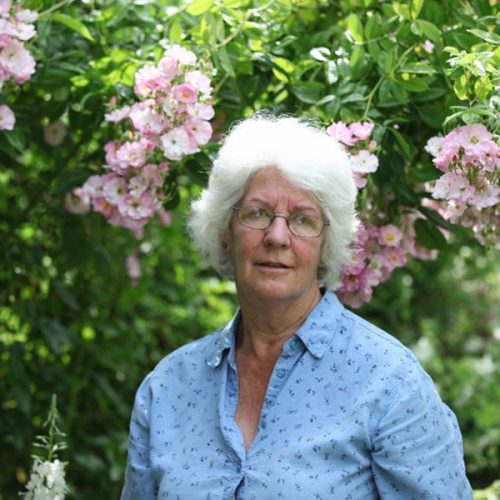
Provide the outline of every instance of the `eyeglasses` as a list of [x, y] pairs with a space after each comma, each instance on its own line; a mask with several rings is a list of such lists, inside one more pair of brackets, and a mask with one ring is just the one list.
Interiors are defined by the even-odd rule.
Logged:
[[297, 237], [306, 238], [315, 238], [321, 235], [325, 226], [330, 224], [319, 217], [303, 213], [298, 213], [288, 216], [276, 214], [261, 207], [255, 206], [242, 206], [240, 207], [233, 207], [237, 214], [238, 222], [243, 226], [251, 229], [260, 230], [265, 230], [271, 226], [275, 218], [284, 218], [291, 233]]

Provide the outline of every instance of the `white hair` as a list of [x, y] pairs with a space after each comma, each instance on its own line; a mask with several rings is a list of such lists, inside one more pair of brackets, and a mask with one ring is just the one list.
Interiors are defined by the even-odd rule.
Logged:
[[335, 140], [330, 137], [323, 131], [310, 124], [291, 117], [270, 118], [265, 116], [257, 116], [238, 123], [227, 136], [213, 164], [207, 188], [203, 190], [198, 200], [193, 201], [188, 225], [194, 241], [204, 259], [224, 277], [233, 278], [233, 267], [227, 251], [221, 243], [221, 235], [228, 231], [232, 209], [243, 197], [248, 182], [258, 170], [268, 167], [277, 168], [292, 184], [313, 194], [318, 201], [325, 218], [329, 223], [325, 228], [324, 242], [322, 247], [318, 278], [327, 286], [333, 285], [338, 278], [342, 267], [349, 258], [351, 244], [356, 225], [355, 203], [357, 191], [347, 155]]

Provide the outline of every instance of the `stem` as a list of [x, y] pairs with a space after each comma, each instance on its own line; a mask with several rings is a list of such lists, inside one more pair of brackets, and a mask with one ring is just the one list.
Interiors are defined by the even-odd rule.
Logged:
[[38, 19], [39, 19], [47, 15], [65, 5], [73, 2], [73, 0], [62, 0], [62, 1], [56, 4], [44, 11], [40, 13], [39, 12]]
[[362, 121], [366, 120], [370, 109], [372, 100], [374, 95], [380, 86], [382, 82], [385, 78], [385, 75], [381, 77], [380, 78], [368, 96], [367, 103], [363, 116], [361, 120]]
[[262, 10], [266, 9], [274, 4], [274, 0], [272, 0], [259, 7], [254, 8], [247, 11], [242, 22], [236, 27], [234, 31], [229, 34], [226, 38], [219, 43], [215, 45], [214, 49], [220, 49], [226, 45], [237, 36], [241, 33], [247, 21], [255, 14]]

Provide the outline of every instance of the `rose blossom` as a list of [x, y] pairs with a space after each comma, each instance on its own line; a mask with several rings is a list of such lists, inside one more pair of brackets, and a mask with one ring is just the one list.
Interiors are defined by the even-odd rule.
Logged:
[[210, 79], [199, 71], [197, 70], [186, 73], [185, 78], [185, 82], [190, 85], [195, 89], [200, 92], [206, 96], [210, 95], [212, 90], [211, 85]]
[[165, 134], [160, 138], [162, 145], [163, 152], [168, 159], [177, 160], [181, 158], [185, 155], [196, 151], [197, 147], [190, 135], [184, 128], [178, 127]]
[[380, 227], [379, 232], [378, 240], [381, 245], [394, 246], [392, 247], [398, 246], [401, 241], [403, 237], [403, 234], [400, 229], [394, 225], [391, 224]]
[[175, 45], [165, 51], [165, 57], [172, 57], [176, 59], [180, 64], [185, 65], [194, 65], [196, 62], [196, 57], [193, 52], [182, 47], [177, 45]]
[[60, 120], [56, 120], [56, 121], [48, 125], [44, 129], [44, 139], [46, 143], [52, 146], [59, 146], [63, 141], [67, 133], [67, 128], [64, 122]]
[[349, 125], [349, 129], [352, 133], [356, 137], [361, 140], [365, 140], [368, 139], [374, 127], [374, 124], [370, 122], [354, 122]]
[[378, 158], [367, 150], [362, 150], [355, 154], [351, 156], [350, 159], [351, 168], [354, 172], [363, 174], [367, 173], [371, 173], [375, 172], [378, 168], [379, 163]]
[[21, 84], [30, 79], [35, 70], [35, 61], [28, 51], [18, 42], [12, 39], [0, 52], [0, 65], [14, 76], [16, 82]]
[[356, 140], [353, 136], [352, 132], [342, 121], [337, 123], [332, 123], [326, 130], [327, 134], [331, 136], [334, 139], [346, 145], [351, 146], [355, 144]]
[[105, 119], [106, 121], [116, 123], [123, 120], [128, 117], [130, 113], [131, 107], [127, 105], [126, 105], [122, 107], [114, 110], [106, 114], [105, 115]]
[[190, 135], [192, 136], [198, 145], [202, 145], [207, 143], [210, 139], [212, 135], [212, 128], [209, 122], [194, 118], [193, 118], [186, 122], [185, 127]]
[[187, 106], [186, 110], [189, 115], [195, 118], [198, 118], [204, 120], [209, 120], [213, 118], [214, 114], [214, 109], [211, 105], [198, 102]]
[[136, 253], [128, 254], [126, 261], [126, 268], [128, 276], [132, 279], [135, 280], [139, 279], [142, 275], [140, 263], [137, 257]]
[[134, 104], [131, 109], [130, 114], [130, 118], [132, 121], [134, 127], [143, 134], [147, 136], [161, 134], [164, 129], [166, 124], [164, 118], [153, 109], [154, 104], [154, 100], [148, 100], [143, 102]]
[[126, 181], [123, 177], [115, 175], [107, 180], [103, 186], [103, 194], [105, 198], [109, 203], [114, 204], [118, 204], [121, 199], [127, 192], [128, 185]]
[[0, 105], [0, 130], [13, 130], [15, 123], [15, 116], [10, 107], [6, 105]]
[[192, 86], [187, 83], [177, 85], [172, 88], [172, 92], [175, 99], [182, 103], [186, 103], [191, 104], [197, 101], [197, 95], [196, 91]]
[[158, 68], [162, 76], [168, 80], [170, 80], [176, 76], [178, 72], [179, 68], [177, 59], [171, 56], [165, 56], [160, 60], [158, 64]]
[[434, 45], [430, 40], [426, 40], [422, 46], [425, 51], [429, 53], [432, 53], [434, 49]]
[[138, 141], [126, 142], [116, 150], [116, 159], [121, 169], [126, 169], [129, 167], [141, 167], [146, 163], [149, 152], [151, 149], [151, 144], [147, 141], [142, 139]]
[[129, 217], [133, 219], [138, 219], [149, 218], [155, 210], [155, 204], [153, 199], [149, 193], [144, 193], [139, 198], [129, 194], [122, 197], [118, 203], [118, 210], [123, 217]]

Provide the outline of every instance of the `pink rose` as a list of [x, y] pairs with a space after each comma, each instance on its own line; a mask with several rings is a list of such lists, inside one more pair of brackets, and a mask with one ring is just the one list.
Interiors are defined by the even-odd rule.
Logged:
[[197, 93], [195, 89], [190, 84], [185, 83], [183, 84], [177, 85], [172, 88], [172, 92], [175, 99], [181, 103], [188, 103], [188, 104], [196, 102], [197, 98]]
[[356, 143], [356, 139], [354, 138], [352, 133], [346, 125], [342, 121], [337, 123], [332, 123], [326, 130], [327, 134], [337, 141], [342, 143], [348, 146], [352, 146]]
[[10, 107], [6, 105], [0, 105], [0, 130], [13, 130], [15, 123], [15, 116]]
[[0, 64], [4, 70], [12, 74], [17, 83], [21, 84], [30, 79], [35, 70], [35, 61], [28, 51], [18, 42], [13, 40], [0, 51]]
[[355, 122], [350, 124], [348, 128], [352, 133], [355, 136], [360, 140], [367, 140], [369, 137], [374, 127], [374, 124], [370, 122]]
[[390, 224], [379, 228], [379, 232], [378, 241], [381, 245], [390, 246], [394, 247], [399, 245], [403, 237], [402, 231], [394, 225]]

